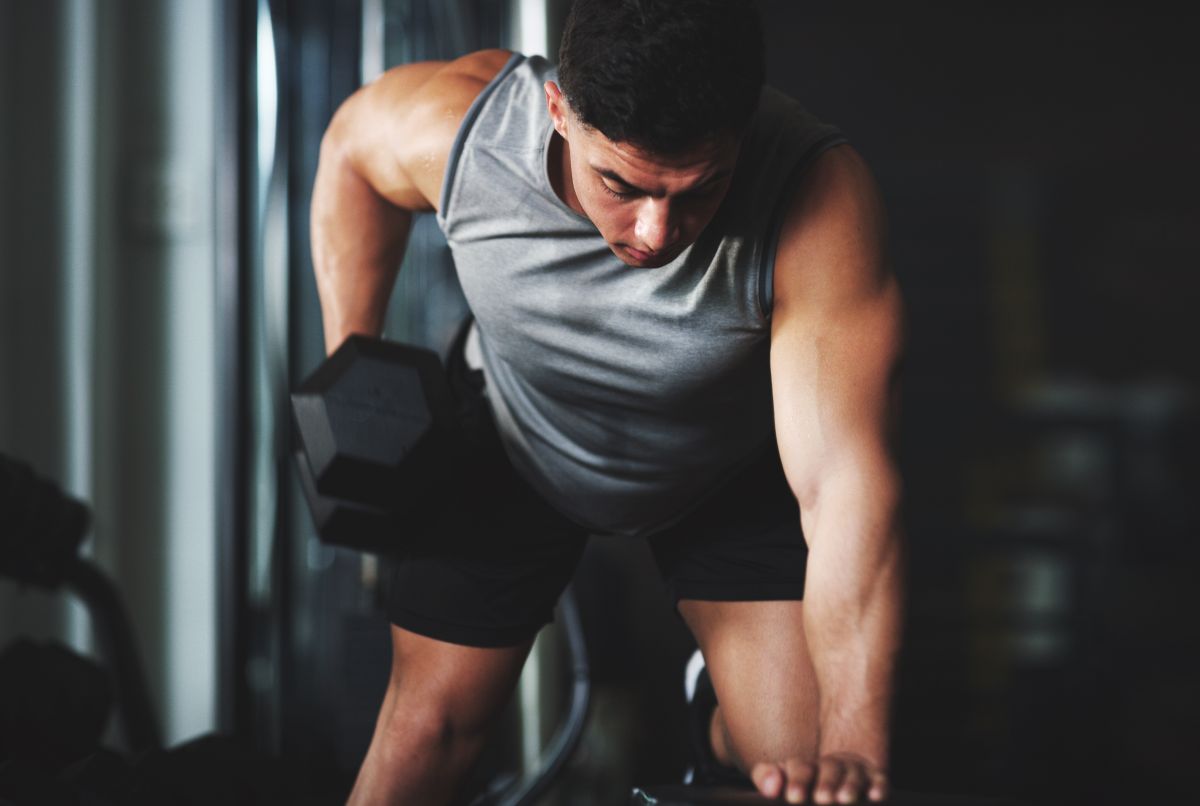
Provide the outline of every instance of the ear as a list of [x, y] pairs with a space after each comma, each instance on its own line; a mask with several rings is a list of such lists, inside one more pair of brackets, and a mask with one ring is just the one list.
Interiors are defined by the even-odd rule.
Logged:
[[555, 129], [560, 136], [567, 140], [567, 127], [569, 115], [569, 108], [566, 97], [554, 81], [546, 81], [544, 87], [548, 111]]

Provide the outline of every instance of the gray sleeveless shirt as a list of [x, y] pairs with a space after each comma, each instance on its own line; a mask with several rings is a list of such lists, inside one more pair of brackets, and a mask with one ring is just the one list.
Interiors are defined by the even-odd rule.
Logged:
[[779, 216], [796, 173], [819, 152], [844, 140], [776, 90], [764, 89], [757, 115], [745, 137], [726, 199], [697, 242], [661, 269], [632, 269], [615, 257], [591, 222], [568, 207], [551, 188], [546, 162], [553, 130], [544, 99], [543, 81], [556, 79], [556, 70], [542, 58], [515, 55], [468, 109], [450, 153], [437, 219], [449, 243], [462, 287], [477, 323], [488, 394], [503, 443], [518, 472], [560, 512], [596, 533], [646, 535], [672, 524], [699, 504], [704, 495], [742, 467], [774, 433], [768, 358], [770, 293]]

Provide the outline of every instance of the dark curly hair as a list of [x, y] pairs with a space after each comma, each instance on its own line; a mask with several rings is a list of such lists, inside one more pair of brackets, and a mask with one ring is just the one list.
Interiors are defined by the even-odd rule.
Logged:
[[741, 134], [755, 110], [764, 77], [764, 48], [758, 12], [752, 0], [575, 0], [566, 21], [559, 53], [559, 84], [577, 118], [615, 142], [628, 142], [653, 153], [670, 154], [683, 152], [721, 134]]

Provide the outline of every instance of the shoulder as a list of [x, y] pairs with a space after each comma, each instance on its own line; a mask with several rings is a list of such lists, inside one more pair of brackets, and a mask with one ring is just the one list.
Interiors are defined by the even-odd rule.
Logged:
[[394, 203], [407, 209], [434, 209], [438, 203], [444, 170], [455, 136], [470, 105], [513, 55], [508, 50], [483, 50], [450, 61], [413, 63], [393, 68], [357, 92], [341, 108], [331, 123], [327, 139], [345, 145], [361, 174], [369, 178], [377, 190]]
[[436, 209], [440, 199], [442, 182], [450, 150], [465, 115], [473, 102], [513, 55], [507, 50], [488, 50], [476, 52], [446, 63], [423, 82], [408, 99], [403, 133], [397, 157], [404, 166], [413, 183], [431, 208]]
[[849, 145], [838, 145], [822, 153], [805, 172], [785, 210], [775, 255], [773, 317], [795, 308], [815, 312], [892, 296], [896, 284], [886, 261], [886, 216], [879, 187], [863, 158]]
[[455, 131], [470, 105], [487, 85], [501, 70], [512, 56], [509, 50], [494, 49], [474, 52], [451, 61], [430, 63], [437, 66], [423, 74], [416, 85], [402, 89], [403, 97], [396, 97], [394, 102], [403, 107], [411, 129], [429, 125], [444, 131], [449, 122]]

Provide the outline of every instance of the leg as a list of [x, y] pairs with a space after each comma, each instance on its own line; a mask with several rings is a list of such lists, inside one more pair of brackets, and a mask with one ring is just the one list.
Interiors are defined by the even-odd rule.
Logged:
[[719, 702], [710, 733], [718, 760], [748, 772], [759, 762], [777, 762], [787, 758], [815, 758], [818, 745], [818, 690], [803, 628], [801, 600], [752, 601], [706, 601], [685, 599], [679, 602], [679, 611], [698, 641]]
[[532, 641], [511, 647], [483, 648], [458, 645], [432, 639], [392, 625], [393, 668], [372, 741], [348, 802], [353, 806], [372, 804], [448, 803], [455, 794], [455, 788], [478, 757], [490, 729], [514, 689]]
[[446, 372], [455, 397], [458, 436], [471, 461], [460, 463], [457, 496], [470, 506], [444, 506], [436, 523], [423, 532], [406, 536], [388, 581], [386, 610], [392, 623], [393, 661], [390, 679], [371, 743], [350, 798], [350, 804], [435, 804], [448, 802], [479, 755], [489, 731], [511, 695], [537, 632], [552, 619], [554, 604], [570, 580], [586, 543], [587, 533], [549, 507], [514, 471], [498, 436], [483, 388], [483, 372], [472, 369], [464, 347], [470, 332], [463, 327], [452, 349]]

